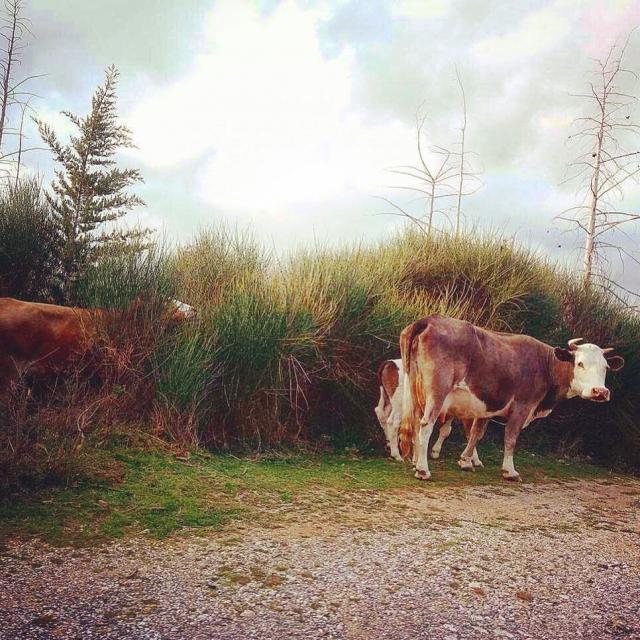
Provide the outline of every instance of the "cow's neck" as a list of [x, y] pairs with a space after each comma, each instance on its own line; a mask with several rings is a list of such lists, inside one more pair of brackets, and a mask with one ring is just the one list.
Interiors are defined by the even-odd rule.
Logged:
[[570, 398], [576, 395], [572, 390], [572, 383], [574, 375], [574, 362], [562, 361], [555, 357], [553, 350], [550, 350], [550, 370], [552, 381], [552, 385], [555, 392], [555, 400], [558, 401]]

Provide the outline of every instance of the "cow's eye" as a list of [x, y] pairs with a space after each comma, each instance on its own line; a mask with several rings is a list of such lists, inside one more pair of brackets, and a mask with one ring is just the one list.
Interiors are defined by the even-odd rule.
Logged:
[[578, 367], [583, 368], [584, 368], [584, 366], [583, 362], [579, 362], [577, 363]]

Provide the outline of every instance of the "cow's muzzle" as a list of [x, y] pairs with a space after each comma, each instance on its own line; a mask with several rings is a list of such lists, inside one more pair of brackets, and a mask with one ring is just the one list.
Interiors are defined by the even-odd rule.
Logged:
[[606, 402], [610, 400], [610, 392], [607, 388], [603, 387], [595, 387], [591, 389], [591, 392], [587, 399], [597, 402]]

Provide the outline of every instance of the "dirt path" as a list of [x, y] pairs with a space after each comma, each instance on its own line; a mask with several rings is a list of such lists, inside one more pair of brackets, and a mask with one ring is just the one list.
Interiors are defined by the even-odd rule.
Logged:
[[330, 506], [319, 511], [295, 505], [269, 529], [236, 526], [220, 534], [159, 542], [137, 539], [85, 550], [53, 549], [34, 542], [13, 545], [0, 556], [0, 637], [5, 638], [283, 639], [288, 638], [401, 639], [550, 638], [640, 638], [640, 481], [604, 481], [477, 488], [434, 492], [424, 485], [403, 492], [362, 492], [327, 501]]

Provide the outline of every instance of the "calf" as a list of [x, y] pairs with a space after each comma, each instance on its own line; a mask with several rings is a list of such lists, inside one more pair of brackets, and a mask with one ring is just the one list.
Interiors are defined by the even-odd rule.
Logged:
[[[374, 410], [385, 435], [389, 453], [392, 458], [399, 461], [403, 460], [398, 447], [398, 436], [402, 415], [403, 398], [405, 391], [404, 387], [406, 378], [401, 359], [383, 361], [378, 370], [378, 378], [380, 389], [379, 403]], [[438, 459], [444, 442], [451, 434], [453, 417], [448, 415], [441, 425], [439, 431], [439, 436], [431, 451], [431, 458]], [[468, 465], [462, 467], [467, 470], [483, 466], [475, 448]], [[468, 440], [473, 421], [463, 420], [463, 425]]]
[[380, 396], [378, 404], [374, 410], [385, 435], [388, 449], [391, 458], [399, 461], [403, 460], [398, 448], [398, 435], [402, 414], [402, 402], [404, 378], [404, 373], [401, 359], [383, 361], [378, 369], [378, 378], [380, 390]]
[[617, 371], [625, 364], [623, 359], [594, 344], [579, 344], [580, 338], [569, 340], [568, 349], [554, 348], [529, 336], [495, 332], [477, 327], [465, 321], [439, 316], [430, 316], [414, 323], [403, 330], [400, 341], [403, 366], [408, 375], [400, 431], [401, 451], [406, 458], [415, 446], [416, 478], [430, 479], [427, 454], [429, 439], [438, 417], [450, 416], [473, 421], [466, 447], [461, 456], [460, 465], [465, 469], [471, 461], [475, 446], [484, 434], [488, 420], [494, 416], [506, 419], [504, 455], [502, 472], [504, 479], [517, 480], [521, 479], [513, 464], [513, 455], [518, 435], [532, 420], [549, 415], [559, 401], [576, 396], [597, 402], [607, 402], [611, 395], [605, 384], [606, 370]]

